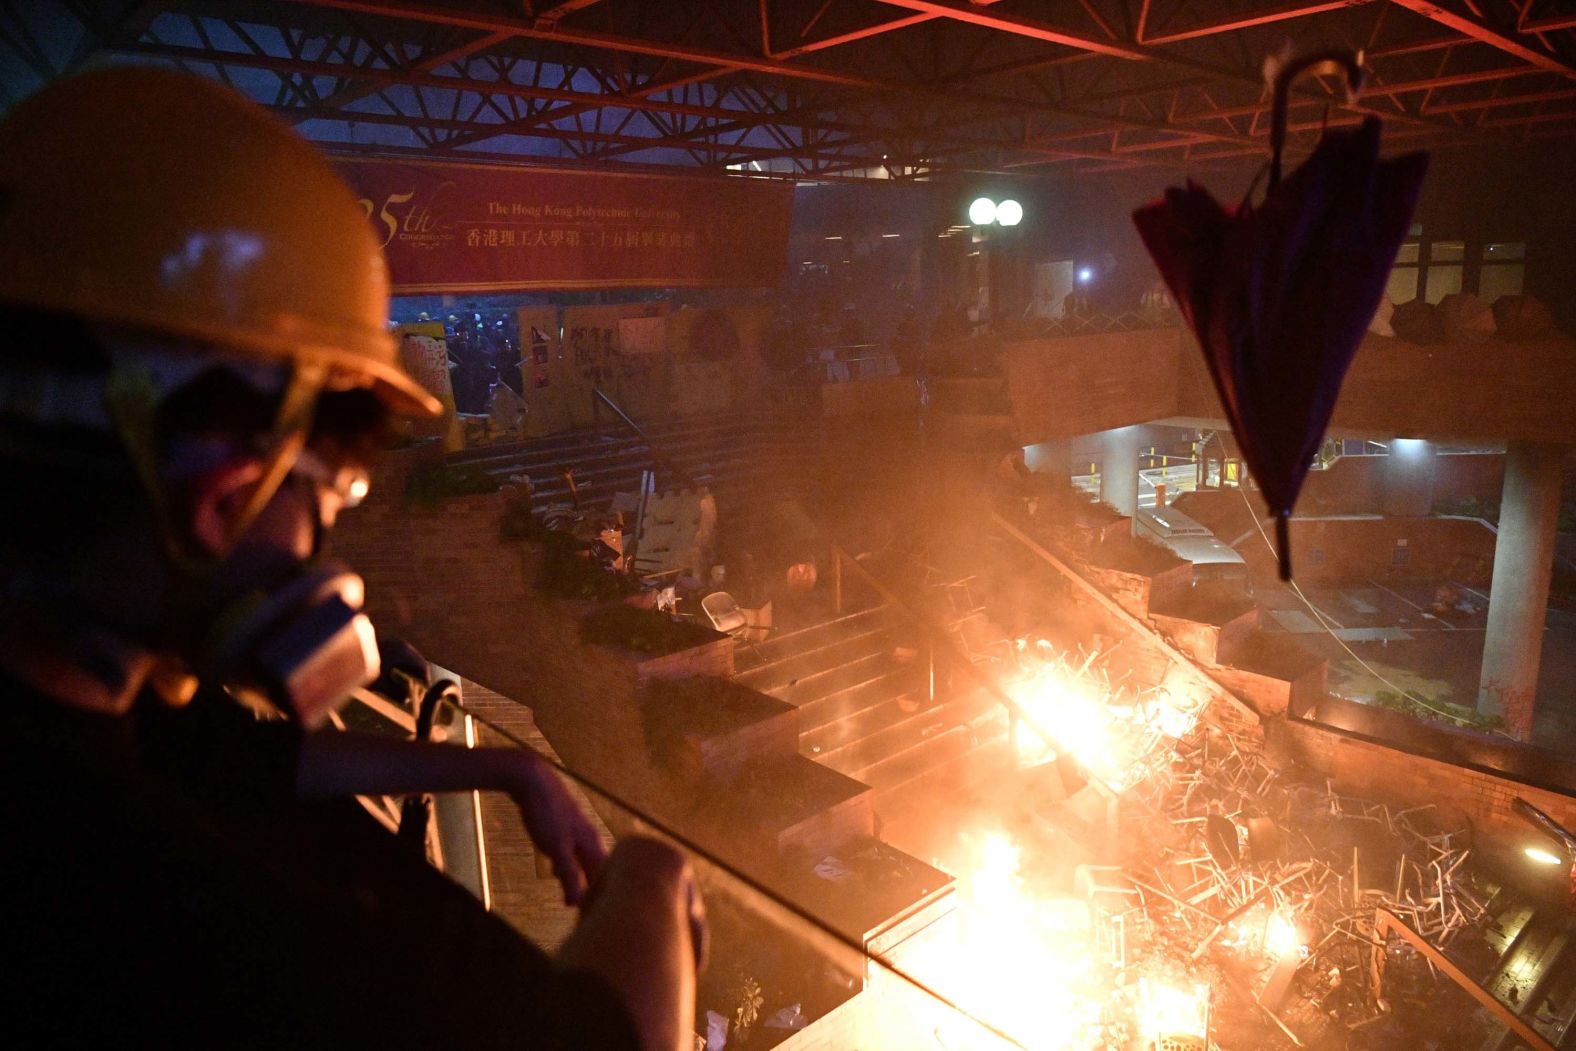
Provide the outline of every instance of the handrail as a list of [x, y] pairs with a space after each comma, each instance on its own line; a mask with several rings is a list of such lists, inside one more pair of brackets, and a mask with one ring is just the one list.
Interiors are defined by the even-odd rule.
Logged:
[[1518, 1014], [1464, 972], [1444, 954], [1398, 917], [1384, 908], [1375, 910], [1374, 931], [1380, 943], [1372, 949], [1371, 965], [1374, 973], [1374, 987], [1381, 990], [1385, 949], [1384, 945], [1387, 934], [1395, 933], [1470, 996], [1494, 1015], [1534, 1051], [1555, 1051], [1555, 1047]]
[[644, 443], [651, 452], [654, 465], [664, 467], [674, 474], [682, 486], [695, 489], [699, 485], [690, 473], [679, 466], [677, 462], [604, 392], [598, 387], [592, 387], [592, 405], [594, 414], [599, 404], [604, 405], [614, 413], [620, 421]]
[[1259, 714], [1203, 670], [1190, 658], [1138, 618], [1123, 608], [1069, 565], [1020, 530], [999, 513], [993, 511], [990, 516], [996, 526], [1058, 572], [1114, 616], [1136, 630], [1144, 632], [1183, 673], [1205, 689], [1208, 695], [1225, 701], [1239, 714], [1256, 726], [1261, 720]]
[[[926, 635], [933, 656], [938, 650], [952, 661], [1008, 711], [1012, 718], [1021, 721], [1049, 744], [1057, 740], [1005, 690], [994, 676], [980, 668], [946, 631], [895, 593], [848, 553], [800, 507], [788, 504], [805, 525], [827, 544], [832, 553], [837, 586], [841, 591], [841, 564], [846, 561], [865, 582], [872, 587], [883, 600], [909, 619]], [[1086, 767], [1077, 757], [1069, 753], [1065, 757], [1108, 802], [1110, 819], [1114, 824], [1117, 793]]]

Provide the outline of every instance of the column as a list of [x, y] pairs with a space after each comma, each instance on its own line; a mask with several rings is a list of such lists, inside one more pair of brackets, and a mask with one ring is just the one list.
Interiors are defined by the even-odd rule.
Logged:
[[1546, 610], [1555, 547], [1562, 463], [1565, 450], [1561, 447], [1512, 440], [1508, 445], [1478, 701], [1479, 710], [1504, 717], [1507, 731], [1522, 741], [1530, 741]]
[[1421, 517], [1431, 513], [1435, 480], [1436, 456], [1433, 444], [1421, 439], [1398, 438], [1390, 441], [1389, 454], [1384, 463], [1381, 509], [1388, 516]]
[[1071, 476], [1071, 442], [1066, 439], [1048, 441], [1025, 447], [1025, 463], [1030, 471], [1047, 476], [1060, 483], [1070, 484]]
[[1132, 517], [1137, 511], [1139, 482], [1138, 463], [1139, 441], [1143, 431], [1141, 426], [1136, 425], [1105, 431], [1102, 437], [1102, 458], [1100, 480], [1100, 499], [1112, 505], [1120, 514]]

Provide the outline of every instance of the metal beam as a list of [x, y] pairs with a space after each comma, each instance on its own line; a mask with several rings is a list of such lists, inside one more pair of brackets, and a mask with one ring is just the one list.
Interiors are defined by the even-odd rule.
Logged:
[[561, 0], [543, 10], [534, 12], [533, 16], [538, 22], [550, 24], [578, 11], [599, 2], [599, 0]]
[[1527, 17], [1531, 4], [1524, 8], [1517, 25], [1518, 33], [1539, 33], [1576, 28], [1576, 12], [1554, 15], [1533, 19]]
[[736, 53], [553, 25], [545, 27], [520, 19], [455, 9], [433, 7], [404, 0], [284, 0], [289, 3], [323, 9], [454, 26], [488, 32], [500, 32], [517, 37], [676, 60], [734, 70], [746, 70], [869, 90], [887, 91], [897, 86], [866, 77]]
[[1390, 0], [1395, 4], [1453, 30], [1468, 38], [1488, 45], [1548, 72], [1576, 80], [1576, 69], [1550, 53], [1509, 37], [1475, 17], [1451, 11], [1429, 0]]
[[1576, 100], [1576, 89], [1561, 90], [1514, 95], [1493, 96], [1477, 99], [1425, 105], [1422, 109], [1422, 113], [1452, 113], [1555, 101], [1565, 101]]
[[[396, 67], [402, 75], [394, 83], [408, 83], [408, 73], [424, 74], [488, 49], [508, 39], [506, 34], [488, 33], [474, 38], [467, 42], [423, 57], [405, 67]], [[375, 93], [377, 86], [364, 83], [350, 83], [322, 99], [322, 103], [329, 108], [343, 106]]]
[[941, 16], [932, 14], [916, 14], [895, 19], [839, 34], [794, 47], [767, 52], [771, 59], [784, 60], [858, 41], [934, 20]]
[[[863, 166], [879, 166], [883, 159], [880, 155], [851, 155], [835, 148], [843, 144], [837, 140], [826, 140], [818, 144], [827, 149], [818, 149], [807, 145], [795, 146], [791, 150], [742, 144], [704, 143], [669, 137], [651, 137], [577, 129], [547, 128], [532, 129], [529, 136], [569, 142], [595, 142], [630, 146], [635, 151], [666, 148], [697, 149], [710, 153], [726, 155], [719, 163], [751, 158], [766, 159], [788, 155], [810, 159], [824, 158], [842, 161], [856, 161]], [[320, 120], [410, 128], [416, 126], [452, 131], [470, 131], [488, 127], [485, 122], [412, 114], [367, 113], [317, 107], [267, 106], [274, 112], [299, 121]], [[464, 158], [467, 154], [459, 151], [453, 157]]]
[[[488, 80], [417, 72], [414, 68], [363, 67], [245, 52], [219, 51], [180, 45], [142, 43], [109, 48], [106, 53], [265, 69], [274, 72], [368, 80], [387, 85], [398, 85], [519, 98], [584, 104], [589, 108], [620, 108], [647, 109], [659, 112], [730, 120], [750, 116], [748, 110], [646, 99], [635, 95], [612, 94], [608, 95], [501, 80]], [[566, 111], [548, 111], [532, 120], [548, 122], [574, 115]]]
[[1141, 32], [1137, 40], [1144, 45], [1162, 45], [1214, 35], [1369, 4], [1375, 0], [1323, 0], [1315, 3], [1304, 2], [1258, 12], [1231, 17], [1226, 20], [1199, 25], [1159, 35], [1146, 36]]
[[987, 8], [973, 4], [959, 4], [937, 0], [879, 0], [889, 5], [987, 28], [1009, 32], [1013, 34], [1089, 52], [1130, 60], [1142, 60], [1153, 56], [1144, 48], [1080, 35], [1050, 24], [1015, 16], [994, 14]]

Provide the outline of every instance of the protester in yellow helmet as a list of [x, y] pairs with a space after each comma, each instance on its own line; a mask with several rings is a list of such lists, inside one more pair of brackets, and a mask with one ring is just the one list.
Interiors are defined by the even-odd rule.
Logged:
[[[386, 321], [388, 276], [359, 205], [322, 156], [263, 111], [214, 83], [169, 72], [130, 68], [96, 72], [49, 86], [0, 120], [0, 624], [0, 921], [7, 1027], [53, 1046], [394, 1046], [689, 1047], [701, 921], [691, 873], [680, 854], [652, 840], [626, 840], [607, 859], [555, 775], [525, 753], [405, 745], [316, 730], [346, 694], [378, 673], [377, 640], [361, 608], [361, 579], [323, 556], [323, 541], [340, 509], [360, 499], [391, 414], [435, 414], [438, 403], [399, 368]], [[555, 960], [538, 952], [376, 826], [302, 797], [466, 788], [511, 790], [583, 918]], [[229, 700], [232, 695], [280, 718], [261, 722]]]

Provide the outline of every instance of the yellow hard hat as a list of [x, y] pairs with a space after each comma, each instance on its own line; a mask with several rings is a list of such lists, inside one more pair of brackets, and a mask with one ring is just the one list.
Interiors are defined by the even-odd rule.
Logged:
[[398, 366], [396, 345], [387, 328], [389, 276], [362, 207], [325, 158], [285, 125], [227, 88], [195, 76], [144, 67], [96, 71], [53, 84], [18, 105], [0, 124], [0, 303], [67, 313], [93, 321], [189, 338], [224, 352], [324, 373], [327, 387], [371, 387], [396, 413], [438, 416], [441, 404]]

